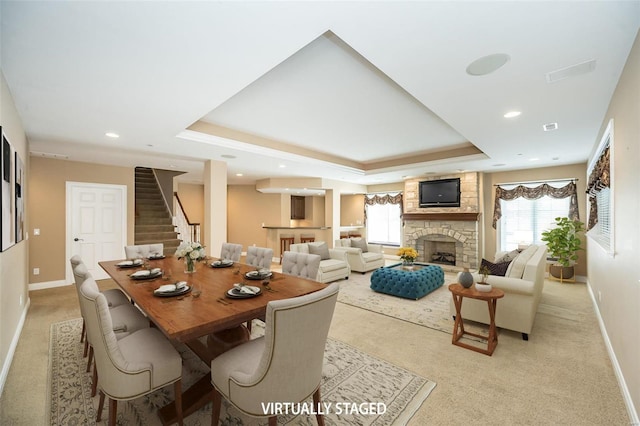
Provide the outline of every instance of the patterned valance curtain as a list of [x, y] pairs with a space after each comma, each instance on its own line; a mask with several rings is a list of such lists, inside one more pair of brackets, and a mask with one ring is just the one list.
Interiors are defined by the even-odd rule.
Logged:
[[603, 189], [610, 187], [610, 150], [608, 145], [600, 156], [588, 178], [586, 193], [589, 195], [590, 207], [587, 229], [588, 230], [592, 229], [597, 223], [598, 219], [598, 211], [597, 207], [596, 194]]
[[497, 185], [494, 206], [494, 211], [492, 227], [495, 229], [498, 221], [502, 216], [500, 200], [512, 200], [521, 197], [529, 200], [533, 200], [548, 196], [558, 199], [570, 197], [570, 204], [568, 217], [573, 220], [579, 220], [576, 185], [573, 181], [568, 184], [560, 188], [553, 187], [546, 183], [544, 183], [536, 187], [532, 188], [519, 185], [509, 191]]
[[402, 202], [403, 202], [402, 193], [399, 193], [394, 195], [390, 194], [379, 194], [365, 195], [364, 200], [364, 212], [365, 224], [366, 222], [366, 205], [387, 204], [399, 204], [400, 206], [401, 218], [403, 213]]

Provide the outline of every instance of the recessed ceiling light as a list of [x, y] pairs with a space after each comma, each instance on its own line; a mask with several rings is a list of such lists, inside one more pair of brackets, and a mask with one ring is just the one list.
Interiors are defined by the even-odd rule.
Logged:
[[241, 173], [236, 173], [236, 176], [241, 177], [244, 175]]
[[236, 156], [228, 154], [225, 154], [221, 155], [221, 157], [229, 159], [235, 159], [236, 157]]
[[536, 157], [533, 158], [530, 158], [529, 161], [537, 161], [540, 159]]
[[556, 123], [548, 123], [543, 125], [543, 130], [546, 131], [550, 131], [557, 130], [558, 128], [558, 124]]
[[152, 147], [155, 145], [151, 144], [147, 144], [148, 147]]
[[496, 71], [503, 66], [510, 60], [510, 56], [502, 53], [498, 53], [482, 57], [472, 62], [466, 69], [467, 74], [474, 76], [481, 76], [489, 74]]
[[504, 163], [496, 163], [498, 164], [493, 164], [493, 167], [501, 167], [507, 165]]
[[510, 111], [504, 114], [505, 119], [506, 118], [513, 118], [518, 116], [522, 114], [521, 113], [520, 111]]
[[105, 136], [109, 137], [110, 138], [119, 138], [120, 136], [119, 134], [112, 132], [107, 132], [106, 134], [105, 132]]
[[559, 160], [559, 157], [553, 157], [552, 160], [555, 161]]
[[279, 168], [284, 168], [287, 166], [283, 164], [281, 164], [280, 163]]

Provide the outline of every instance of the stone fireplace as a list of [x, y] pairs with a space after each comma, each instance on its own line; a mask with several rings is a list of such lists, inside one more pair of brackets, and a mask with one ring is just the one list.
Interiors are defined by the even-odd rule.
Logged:
[[[428, 176], [406, 180], [403, 196], [403, 218], [404, 226], [403, 245], [415, 248], [419, 255], [417, 261], [427, 263], [435, 263], [450, 271], [460, 271], [464, 268], [477, 269], [479, 265], [479, 251], [480, 185], [478, 173], [473, 172], [438, 176]], [[419, 198], [419, 183], [425, 180], [442, 179], [445, 178], [460, 178], [460, 207], [442, 207], [430, 208], [420, 207]]]
[[[404, 241], [405, 246], [414, 247], [418, 252], [417, 262], [432, 263], [437, 264], [448, 270], [458, 271], [464, 268], [477, 269], [478, 265], [478, 229], [477, 214], [463, 216], [453, 213], [448, 215], [438, 215], [438, 219], [442, 218], [442, 220], [429, 220], [429, 214], [405, 214]], [[452, 220], [448, 220], [445, 216], [449, 216]]]

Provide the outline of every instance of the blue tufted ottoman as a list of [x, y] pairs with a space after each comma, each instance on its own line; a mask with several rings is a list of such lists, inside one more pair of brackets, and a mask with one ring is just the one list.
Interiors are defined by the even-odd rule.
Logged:
[[421, 298], [440, 287], [444, 284], [444, 273], [441, 267], [436, 265], [416, 264], [410, 269], [403, 267], [401, 263], [387, 267], [379, 268], [372, 273], [370, 288], [374, 291], [414, 300]]

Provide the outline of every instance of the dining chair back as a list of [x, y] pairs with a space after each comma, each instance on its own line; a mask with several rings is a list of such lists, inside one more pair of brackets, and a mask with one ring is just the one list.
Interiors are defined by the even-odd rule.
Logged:
[[222, 243], [221, 247], [221, 251], [220, 258], [223, 259], [233, 260], [235, 262], [239, 262], [241, 257], [242, 251], [243, 246], [241, 244], [229, 243]]
[[109, 425], [115, 425], [117, 410], [117, 400], [127, 400], [137, 398], [172, 383], [175, 383], [176, 406], [179, 423], [182, 424], [181, 381], [182, 373], [182, 360], [179, 353], [157, 328], [147, 328], [139, 330], [119, 340], [114, 333], [114, 326], [106, 298], [97, 289], [97, 285], [92, 278], [87, 278], [80, 288], [81, 301], [85, 306], [87, 331], [94, 347], [96, 366], [100, 379], [100, 401], [97, 421], [100, 421], [105, 395], [109, 398]]
[[136, 259], [147, 258], [151, 256], [162, 256], [164, 252], [164, 243], [155, 243], [153, 244], [133, 245], [125, 246], [125, 254], [127, 259]]
[[253, 246], [249, 246], [247, 250], [246, 260], [245, 261], [248, 265], [260, 268], [270, 269], [273, 257], [273, 249]]
[[[211, 362], [211, 375], [213, 388], [213, 398], [212, 425], [218, 425], [222, 396], [242, 412], [255, 417], [270, 417], [269, 424], [277, 424], [276, 412], [265, 412], [264, 407], [274, 407], [275, 403], [286, 402], [299, 403], [313, 395], [314, 404], [320, 404], [320, 387], [326, 341], [340, 287], [336, 282], [321, 290], [304, 296], [269, 302], [267, 306], [264, 336], [250, 341], [225, 352]], [[320, 425], [324, 424], [322, 414], [317, 414], [316, 419]]]
[[317, 274], [322, 256], [315, 254], [311, 254], [289, 251], [283, 253], [282, 273], [285, 274], [316, 280]]

